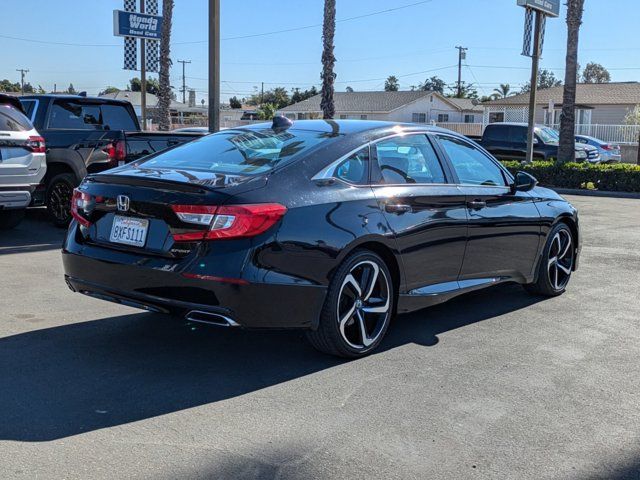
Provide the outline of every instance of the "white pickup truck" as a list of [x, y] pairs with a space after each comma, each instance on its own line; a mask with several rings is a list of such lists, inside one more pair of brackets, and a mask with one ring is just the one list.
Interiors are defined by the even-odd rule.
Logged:
[[41, 183], [46, 172], [46, 157], [44, 140], [35, 129], [24, 113], [23, 107], [18, 98], [0, 93], [0, 229], [13, 228], [20, 222], [26, 209], [31, 203], [33, 193], [37, 186]]

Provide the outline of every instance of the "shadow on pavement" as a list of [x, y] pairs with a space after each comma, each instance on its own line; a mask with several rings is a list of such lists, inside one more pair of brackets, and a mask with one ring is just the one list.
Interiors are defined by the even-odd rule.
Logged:
[[61, 249], [66, 231], [66, 229], [58, 228], [52, 225], [47, 216], [46, 209], [41, 208], [28, 209], [25, 219], [16, 227], [10, 230], [0, 230], [0, 255], [18, 253], [24, 253], [47, 250], [57, 249]]
[[[194, 327], [158, 314], [141, 313], [114, 317], [39, 330], [0, 339], [0, 440], [46, 441], [140, 420], [238, 396], [342, 364], [342, 360], [317, 353], [306, 343], [302, 332], [262, 332]], [[381, 351], [412, 343], [430, 346], [437, 344], [439, 334], [526, 307], [540, 300], [527, 294], [517, 285], [502, 285], [483, 292], [475, 292], [448, 303], [401, 317], [392, 326], [382, 346]]]

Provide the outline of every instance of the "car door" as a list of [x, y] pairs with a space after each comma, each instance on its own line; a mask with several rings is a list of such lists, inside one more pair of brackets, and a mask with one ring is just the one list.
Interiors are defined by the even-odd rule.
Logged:
[[466, 198], [468, 225], [469, 229], [464, 259], [460, 275], [460, 280], [498, 277], [529, 278], [533, 273], [541, 235], [541, 217], [530, 193], [514, 191], [510, 188], [511, 177], [491, 156], [471, 143], [457, 136], [446, 134], [437, 134], [436, 138], [445, 155], [458, 184]]
[[405, 275], [407, 291], [416, 294], [423, 294], [419, 289], [426, 286], [452, 282], [451, 289], [457, 288], [457, 279], [462, 264], [466, 239], [466, 219], [465, 196], [457, 187], [449, 182], [451, 174], [438, 156], [430, 138], [424, 133], [392, 136], [373, 143], [372, 148], [372, 187], [377, 200], [395, 236], [398, 249], [401, 254]]

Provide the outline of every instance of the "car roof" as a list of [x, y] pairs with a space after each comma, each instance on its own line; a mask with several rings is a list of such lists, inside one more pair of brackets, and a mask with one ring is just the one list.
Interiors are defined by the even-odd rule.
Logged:
[[[521, 122], [495, 122], [487, 125], [487, 127], [492, 126], [512, 126], [527, 127], [529, 123]], [[540, 124], [535, 124], [535, 127], [540, 128], [545, 128], [543, 127], [551, 128], [553, 128], [546, 125]]]
[[[449, 130], [428, 124], [420, 124], [396, 122], [367, 120], [294, 120], [290, 128], [294, 130], [302, 130], [315, 131], [325, 133], [330, 133], [334, 132], [348, 135], [352, 134], [390, 130], [395, 128], [404, 131], [416, 130], [418, 131], [448, 133], [458, 134]], [[270, 122], [265, 122], [240, 127], [236, 129], [263, 129], [272, 127]]]
[[95, 97], [78, 95], [64, 94], [32, 94], [19, 97], [22, 100], [54, 99], [72, 100], [77, 101], [80, 103], [84, 102], [88, 104], [113, 104], [128, 105], [130, 102], [123, 100], [100, 97]]

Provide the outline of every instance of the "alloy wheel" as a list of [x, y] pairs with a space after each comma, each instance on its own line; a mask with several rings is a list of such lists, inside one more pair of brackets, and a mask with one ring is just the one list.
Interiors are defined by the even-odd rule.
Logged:
[[354, 265], [343, 280], [338, 297], [337, 314], [340, 333], [347, 344], [356, 349], [363, 350], [375, 343], [383, 332], [390, 315], [390, 284], [386, 274], [375, 261], [365, 260]]
[[52, 186], [50, 193], [49, 206], [54, 217], [61, 222], [67, 221], [70, 217], [70, 209], [72, 196], [73, 192], [70, 186], [63, 182], [58, 182]]
[[570, 232], [565, 229], [561, 229], [554, 235], [549, 249], [548, 260], [548, 272], [550, 283], [555, 290], [561, 290], [565, 288], [569, 281], [573, 265], [573, 255], [572, 240]]

